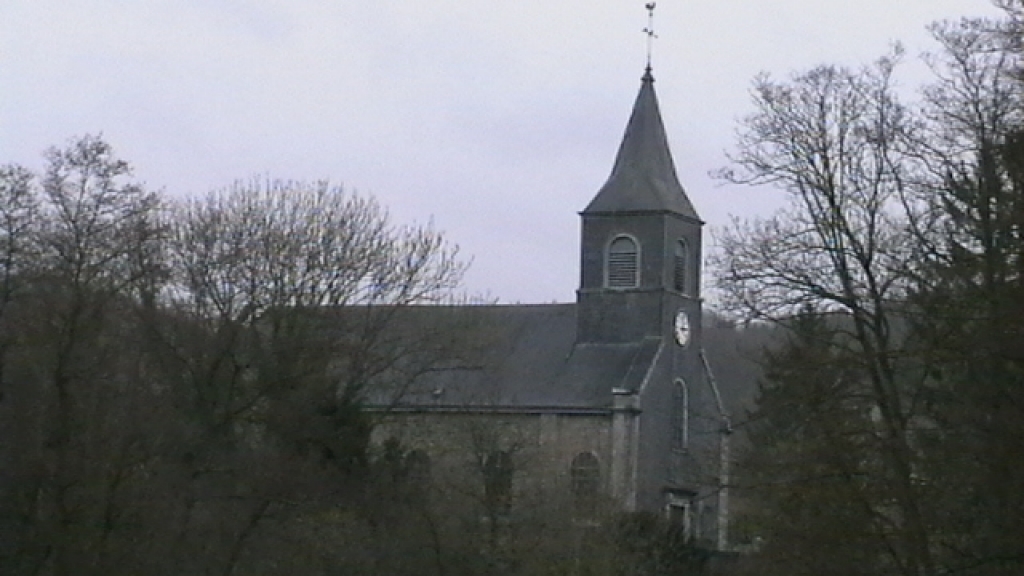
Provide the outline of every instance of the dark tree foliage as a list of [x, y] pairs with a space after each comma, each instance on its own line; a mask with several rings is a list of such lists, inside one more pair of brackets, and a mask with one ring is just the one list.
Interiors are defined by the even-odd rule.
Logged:
[[670, 524], [660, 517], [647, 513], [636, 513], [620, 516], [610, 529], [615, 546], [616, 568], [615, 574], [623, 576], [690, 576], [710, 573], [711, 555], [707, 550], [699, 548], [688, 536], [683, 526]]
[[838, 318], [827, 318], [808, 310], [787, 323], [785, 342], [766, 351], [758, 405], [746, 427], [752, 445], [737, 476], [751, 507], [740, 528], [746, 534], [763, 535], [756, 567], [769, 573], [863, 575], [883, 573], [886, 561], [876, 553], [898, 545], [884, 510], [879, 509], [876, 494], [887, 492], [877, 465], [877, 426], [872, 417], [872, 407], [863, 386], [864, 372], [857, 359], [848, 352]]
[[[951, 553], [950, 564], [967, 574], [1012, 574], [1024, 569], [1024, 522], [1018, 514], [1007, 511], [1024, 509], [1024, 500], [1018, 487], [1024, 485], [1024, 467], [1019, 456], [1024, 453], [1024, 228], [1024, 146], [1018, 133], [1000, 135], [1000, 142], [980, 153], [978, 171], [970, 178], [949, 179], [946, 203], [959, 222], [955, 234], [948, 234], [943, 241], [946, 258], [928, 268], [912, 300], [921, 312], [913, 327], [932, 371], [927, 398], [931, 418], [940, 435], [925, 447], [935, 453], [926, 470], [937, 486], [942, 486], [941, 506], [937, 506], [936, 531], [944, 532], [943, 543]], [[941, 526], [958, 526], [956, 532]]]
[[719, 280], [737, 310], [771, 321], [791, 337], [765, 354], [765, 379], [750, 425], [751, 447], [744, 458], [739, 481], [749, 507], [741, 522], [759, 574], [1005, 575], [1024, 570], [1023, 482], [1024, 332], [1024, 86], [1021, 82], [1020, 5], [1006, 1], [1007, 17], [1000, 21], [970, 20], [935, 25], [932, 30], [941, 48], [927, 59], [936, 77], [916, 109], [903, 107], [871, 68], [846, 75], [826, 66], [782, 83], [758, 81], [758, 112], [747, 119], [736, 161], [750, 182], [782, 186], [795, 201], [789, 212], [727, 233]]
[[20, 166], [0, 167], [0, 437], [0, 574], [270, 574], [320, 569], [339, 562], [328, 541], [360, 531], [371, 509], [365, 489], [378, 475], [368, 447], [373, 421], [361, 405], [368, 392], [397, 396], [414, 376], [446, 358], [459, 334], [454, 324], [395, 329], [404, 309], [451, 298], [464, 269], [453, 248], [429, 227], [395, 227], [376, 203], [322, 183], [252, 182], [174, 206], [132, 180], [130, 168], [101, 137], [85, 136], [48, 151], [41, 177]]
[[926, 397], [931, 427], [937, 431], [921, 448], [931, 453], [923, 473], [936, 489], [934, 528], [948, 568], [964, 574], [1014, 574], [1024, 569], [1024, 522], [1016, 512], [1024, 505], [1018, 486], [1024, 485], [1024, 468], [1018, 456], [1024, 452], [1024, 192], [1024, 88], [1020, 76], [1020, 13], [1002, 22], [966, 22], [934, 28], [945, 52], [934, 64], [945, 71], [928, 93], [930, 115], [935, 120], [932, 172], [937, 194], [934, 208], [945, 217], [932, 225], [922, 268], [909, 302], [917, 312], [911, 330], [921, 343], [920, 354], [931, 375]]

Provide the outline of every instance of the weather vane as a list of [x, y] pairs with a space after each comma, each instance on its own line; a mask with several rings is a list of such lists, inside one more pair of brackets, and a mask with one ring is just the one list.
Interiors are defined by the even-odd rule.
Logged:
[[651, 61], [653, 41], [657, 36], [654, 31], [653, 19], [656, 2], [649, 2], [644, 5], [648, 12], [648, 26], [643, 31], [647, 36], [647, 59], [646, 68], [649, 72], [651, 68]]

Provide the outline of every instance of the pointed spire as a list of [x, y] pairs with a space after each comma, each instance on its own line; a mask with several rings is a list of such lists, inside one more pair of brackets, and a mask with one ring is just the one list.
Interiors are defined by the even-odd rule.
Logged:
[[670, 151], [653, 85], [654, 79], [648, 66], [642, 79], [642, 84], [625, 131], [610, 177], [583, 213], [600, 213], [666, 211], [699, 220], [699, 217], [678, 180]]

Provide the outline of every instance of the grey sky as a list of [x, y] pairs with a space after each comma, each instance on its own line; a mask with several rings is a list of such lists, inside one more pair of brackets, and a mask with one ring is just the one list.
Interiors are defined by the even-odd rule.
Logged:
[[[571, 301], [578, 279], [578, 213], [607, 177], [641, 77], [645, 54], [643, 0], [337, 0], [1, 0], [0, 5], [0, 163], [17, 162], [39, 169], [43, 150], [78, 134], [102, 132], [149, 186], [176, 195], [196, 194], [256, 175], [301, 179], [328, 179], [378, 198], [400, 222], [431, 220], [473, 260], [467, 289], [511, 302]], [[933, 20], [997, 13], [986, 0], [660, 0], [656, 11], [654, 61], [656, 87], [680, 179], [711, 232], [734, 215], [766, 214], [778, 201], [771, 191], [722, 186], [707, 175], [724, 164], [737, 119], [749, 111], [749, 81], [762, 69], [780, 76], [823, 62], [862, 64], [884, 53], [892, 40], [904, 42], [909, 58], [903, 76], [908, 87], [925, 76], [915, 56], [932, 47], [925, 26]]]

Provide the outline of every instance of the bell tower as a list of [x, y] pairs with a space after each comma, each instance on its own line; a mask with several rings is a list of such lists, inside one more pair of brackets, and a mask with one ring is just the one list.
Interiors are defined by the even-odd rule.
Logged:
[[699, 350], [701, 315], [700, 275], [702, 228], [703, 224], [678, 180], [666, 136], [654, 88], [654, 78], [648, 65], [609, 178], [586, 208], [580, 213], [582, 221], [580, 286], [577, 292], [577, 343], [622, 343], [669, 337], [682, 341], [684, 349]]

